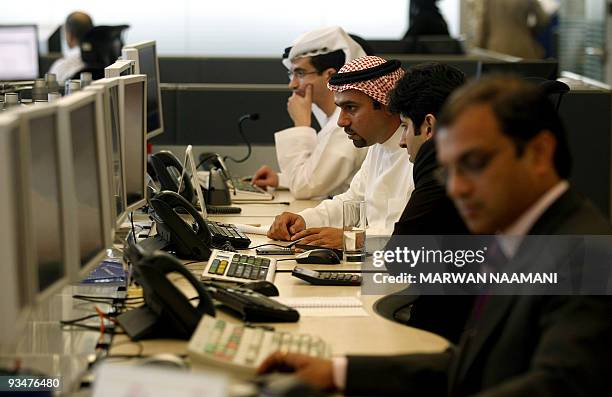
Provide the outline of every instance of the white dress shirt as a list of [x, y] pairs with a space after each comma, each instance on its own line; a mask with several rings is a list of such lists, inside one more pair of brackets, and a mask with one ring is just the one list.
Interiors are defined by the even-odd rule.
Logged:
[[81, 52], [79, 47], [74, 47], [73, 49], [69, 49], [63, 58], [57, 60], [50, 66], [49, 73], [55, 74], [60, 85], [64, 83], [67, 80], [72, 78], [74, 74], [80, 71], [86, 66], [81, 57]]
[[317, 207], [304, 210], [298, 214], [304, 218], [307, 227], [343, 227], [343, 201], [350, 200], [361, 200], [366, 202], [366, 211], [368, 224], [367, 233], [371, 235], [391, 235], [395, 223], [399, 218], [414, 188], [412, 172], [413, 166], [405, 149], [398, 147], [403, 128], [399, 127], [395, 132], [386, 142], [371, 146], [363, 163], [351, 182], [349, 189], [344, 193], [322, 202]]
[[294, 197], [298, 199], [324, 198], [338, 194], [346, 191], [352, 179], [364, 160], [368, 150], [356, 148], [341, 127], [336, 124], [341, 110], [337, 107], [335, 111], [329, 118], [324, 115], [317, 117], [322, 128], [318, 134], [310, 127], [293, 127], [276, 133], [275, 138], [277, 157], [280, 169], [279, 178], [279, 186], [289, 188]]
[[515, 254], [523, 239], [535, 223], [552, 204], [568, 190], [569, 184], [566, 180], [562, 180], [544, 194], [533, 204], [514, 222], [506, 229], [498, 233], [498, 237], [500, 242], [500, 246], [507, 258], [512, 258]]

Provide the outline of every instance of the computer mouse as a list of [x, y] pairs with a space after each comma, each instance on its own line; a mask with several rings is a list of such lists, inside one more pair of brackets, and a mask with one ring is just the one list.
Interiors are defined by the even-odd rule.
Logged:
[[149, 356], [139, 360], [138, 364], [145, 366], [157, 366], [169, 368], [182, 369], [186, 369], [188, 368], [184, 360], [180, 357], [178, 355], [166, 353], [162, 353]]
[[299, 254], [295, 256], [296, 262], [300, 264], [339, 264], [341, 261], [337, 254], [333, 250], [327, 249], [313, 249]]
[[276, 286], [271, 282], [264, 280], [259, 281], [255, 281], [247, 284], [245, 284], [240, 287], [252, 290], [266, 296], [279, 296], [279, 292]]

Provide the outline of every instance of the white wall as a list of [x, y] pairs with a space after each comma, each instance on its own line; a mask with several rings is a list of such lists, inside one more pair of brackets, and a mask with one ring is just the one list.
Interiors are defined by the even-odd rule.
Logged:
[[[350, 32], [369, 38], [400, 38], [407, 29], [407, 18], [408, 0], [307, 0], [299, 2], [289, 2], [285, 0], [229, 0], [217, 1], [195, 0], [164, 0], [160, 1], [124, 0], [91, 0], [87, 2], [74, 0], [21, 0], [8, 2], [4, 0], [0, 16], [0, 24], [17, 23], [38, 23], [40, 38], [45, 39], [65, 18], [68, 13], [75, 10], [87, 11], [94, 19], [95, 24], [129, 24], [132, 28], [128, 31], [127, 42], [156, 39], [161, 55], [259, 55], [278, 56], [291, 40], [303, 32], [321, 26], [340, 25]], [[459, 31], [459, 0], [440, 0], [440, 6], [449, 24], [451, 34], [457, 35]]]

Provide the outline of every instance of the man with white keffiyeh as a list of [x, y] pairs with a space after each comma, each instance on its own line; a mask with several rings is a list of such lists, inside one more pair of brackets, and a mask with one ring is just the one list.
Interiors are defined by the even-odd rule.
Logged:
[[[289, 83], [292, 93], [287, 102], [287, 110], [294, 124], [293, 127], [274, 133], [277, 157], [281, 173], [264, 164], [251, 179], [253, 184], [262, 187], [284, 187], [289, 189], [296, 199], [326, 198], [344, 192], [366, 156], [366, 150], [356, 148], [348, 141], [342, 129], [337, 124], [340, 109], [335, 105], [333, 93], [327, 87], [328, 80], [334, 74], [347, 62], [365, 55], [364, 49], [340, 27], [328, 27], [314, 30], [301, 35], [284, 52], [282, 63], [288, 69]], [[313, 113], [321, 128], [318, 132], [311, 126]]]
[[399, 61], [390, 61], [374, 56], [368, 56], [355, 59], [342, 67], [339, 72], [331, 77], [327, 87], [334, 92], [336, 105], [341, 109], [338, 123], [356, 147], [369, 147], [367, 156], [360, 169], [355, 175], [348, 190], [332, 199], [321, 202], [317, 207], [308, 209], [297, 214], [286, 212], [277, 216], [268, 233], [268, 237], [281, 240], [295, 240], [303, 238], [301, 243], [332, 248], [342, 248], [342, 219], [343, 201], [350, 200], [366, 201], [367, 211], [367, 235], [391, 235], [395, 223], [399, 218], [414, 188], [412, 176], [412, 166], [405, 151], [400, 148], [399, 143], [403, 130], [399, 116], [389, 112], [387, 95], [404, 74]]

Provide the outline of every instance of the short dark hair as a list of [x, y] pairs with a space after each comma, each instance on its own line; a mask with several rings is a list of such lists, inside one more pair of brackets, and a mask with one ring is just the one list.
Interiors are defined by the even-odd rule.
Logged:
[[483, 105], [489, 105], [500, 125], [501, 131], [514, 142], [518, 155], [522, 155], [526, 143], [543, 130], [549, 130], [556, 138], [556, 149], [554, 155], [554, 164], [557, 174], [564, 179], [569, 177], [571, 169], [571, 157], [564, 127], [558, 113], [541, 88], [516, 76], [506, 75], [487, 76], [480, 80], [468, 84], [453, 94], [443, 109], [438, 120], [438, 127], [448, 126], [455, 122], [462, 113], [472, 106]]
[[85, 36], [93, 27], [93, 22], [90, 16], [82, 12], [76, 11], [69, 14], [67, 18], [65, 23], [65, 27], [66, 31], [74, 36], [78, 42], [78, 44], [82, 42]]
[[414, 66], [407, 70], [405, 74], [396, 84], [389, 94], [389, 110], [409, 118], [413, 123], [416, 131], [422, 124], [427, 114], [437, 116], [448, 96], [457, 88], [465, 83], [465, 74], [457, 68], [441, 63], [427, 63]]
[[310, 58], [310, 62], [320, 75], [322, 73], [327, 69], [332, 68], [336, 70], [337, 73], [345, 63], [345, 54], [343, 50], [337, 50], [330, 53], [312, 56]]

